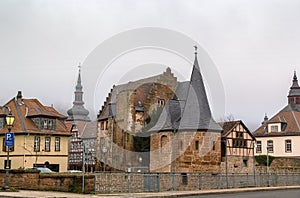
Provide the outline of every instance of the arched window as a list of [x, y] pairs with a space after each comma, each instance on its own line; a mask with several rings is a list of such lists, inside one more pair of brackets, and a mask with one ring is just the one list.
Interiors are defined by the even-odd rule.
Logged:
[[183, 141], [181, 140], [179, 140], [178, 144], [178, 148], [179, 150], [183, 150]]
[[161, 147], [163, 147], [167, 144], [168, 140], [168, 137], [166, 135], [162, 135], [161, 138]]

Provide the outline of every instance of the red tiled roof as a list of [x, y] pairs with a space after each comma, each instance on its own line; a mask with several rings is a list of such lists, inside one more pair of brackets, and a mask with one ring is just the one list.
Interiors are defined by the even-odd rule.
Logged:
[[243, 127], [252, 138], [255, 139], [254, 135], [253, 135], [243, 122], [240, 120], [235, 121], [221, 122], [218, 124], [223, 128], [222, 137], [224, 137], [228, 135], [234, 128], [235, 127], [239, 124], [241, 124]]
[[[13, 98], [6, 104], [4, 106], [9, 108], [14, 116], [15, 116], [14, 127], [13, 125], [12, 131], [18, 133], [24, 132], [37, 133], [47, 133], [65, 135], [69, 135], [71, 134], [68, 130], [65, 124], [61, 121], [59, 120], [63, 118], [63, 116], [62, 115], [58, 113], [55, 109], [51, 107], [51, 108], [43, 106], [37, 99], [22, 99], [22, 100], [18, 102], [15, 98]], [[31, 119], [32, 116], [51, 117], [56, 120], [56, 127], [55, 131], [40, 130], [34, 123]], [[5, 125], [4, 128], [0, 130], [0, 133], [4, 133], [8, 131], [7, 127]], [[5, 113], [8, 114], [8, 110], [9, 109], [5, 108]]]
[[55, 115], [56, 116], [61, 119], [67, 119], [67, 116], [60, 113], [55, 109], [53, 107], [49, 106], [44, 106], [47, 110], [48, 111]]
[[[277, 135], [280, 133], [281, 135], [290, 134], [295, 134], [300, 133], [300, 112], [293, 110], [293, 108], [288, 108], [286, 107], [278, 113], [265, 123], [258, 128], [254, 133], [255, 136], [264, 136], [271, 135], [269, 136]], [[280, 132], [269, 132], [267, 130], [267, 125], [270, 123], [286, 123], [286, 126], [283, 131]], [[288, 109], [288, 111], [285, 110]]]

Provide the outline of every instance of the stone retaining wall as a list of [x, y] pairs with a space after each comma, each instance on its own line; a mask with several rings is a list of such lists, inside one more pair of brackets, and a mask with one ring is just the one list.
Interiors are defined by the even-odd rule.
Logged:
[[[9, 170], [9, 186], [17, 189], [38, 190], [52, 190], [56, 191], [75, 192], [82, 192], [82, 173], [41, 173], [36, 170]], [[85, 174], [85, 193], [89, 193], [94, 191], [94, 174]], [[0, 183], [4, 185], [5, 181], [5, 170], [0, 170]]]

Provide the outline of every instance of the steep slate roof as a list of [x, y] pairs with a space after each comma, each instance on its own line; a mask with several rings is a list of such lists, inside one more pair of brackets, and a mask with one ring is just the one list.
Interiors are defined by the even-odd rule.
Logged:
[[[15, 117], [14, 125], [13, 126], [12, 131], [16, 133], [46, 133], [58, 135], [71, 135], [66, 126], [63, 122], [62, 117], [66, 117], [56, 111], [57, 110], [51, 109], [49, 112], [49, 107], [44, 106], [36, 99], [22, 99], [18, 100], [17, 98], [12, 98], [9, 102], [4, 105], [6, 108], [2, 107], [2, 113], [8, 114], [8, 107], [12, 113]], [[34, 123], [30, 118], [32, 117], [50, 117], [56, 120], [56, 130], [54, 131], [40, 130]], [[0, 130], [0, 133], [4, 133], [8, 131], [6, 124], [3, 129]]]
[[90, 122], [86, 122], [85, 125], [81, 131], [79, 129], [80, 134], [82, 139], [95, 139], [97, 136], [96, 131], [97, 133], [97, 121], [94, 121]]
[[[178, 85], [175, 91], [176, 96], [179, 101], [173, 100], [169, 100], [166, 105], [156, 125], [149, 130], [149, 132], [167, 131], [176, 129], [177, 130], [193, 130], [216, 131], [221, 132], [222, 128], [213, 120], [210, 109], [204, 85], [203, 80], [197, 58], [197, 53], [195, 53], [195, 58], [191, 78], [189, 83], [184, 82], [184, 83]], [[178, 96], [183, 97], [178, 99]]]

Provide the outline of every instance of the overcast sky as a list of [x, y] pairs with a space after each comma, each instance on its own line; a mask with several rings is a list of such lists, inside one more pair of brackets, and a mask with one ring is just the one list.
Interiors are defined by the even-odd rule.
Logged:
[[[15, 96], [18, 90], [22, 90], [24, 98], [36, 97], [45, 105], [53, 104], [63, 113], [72, 106], [74, 88], [78, 70], [77, 66], [79, 62], [84, 63], [91, 52], [104, 41], [121, 32], [137, 28], [148, 27], [160, 27], [183, 33], [201, 44], [215, 64], [223, 84], [225, 96], [225, 115], [232, 114], [235, 119], [242, 119], [251, 130], [255, 129], [260, 125], [265, 113], [272, 116], [287, 104], [287, 94], [292, 81], [293, 71], [298, 71], [300, 77], [300, 1], [294, 0], [211, 0], [207, 1], [195, 0], [183, 1], [175, 0], [109, 0], [105, 1], [95, 0], [43, 0], [0, 0], [0, 59], [1, 71], [0, 104], [4, 105], [8, 100]], [[120, 79], [100, 86], [107, 88], [99, 98], [96, 109], [92, 104], [85, 104], [88, 109], [95, 112], [99, 110], [108, 89]], [[182, 79], [187, 79], [190, 72], [182, 71]], [[83, 87], [89, 77], [82, 75]]]

